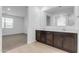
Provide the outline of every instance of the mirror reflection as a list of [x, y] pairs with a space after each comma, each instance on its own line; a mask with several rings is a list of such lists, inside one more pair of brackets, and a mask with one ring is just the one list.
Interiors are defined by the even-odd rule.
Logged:
[[46, 12], [46, 22], [47, 26], [73, 26], [75, 24], [74, 19], [74, 7], [72, 6], [65, 6], [61, 7], [55, 7], [50, 9], [44, 12]]

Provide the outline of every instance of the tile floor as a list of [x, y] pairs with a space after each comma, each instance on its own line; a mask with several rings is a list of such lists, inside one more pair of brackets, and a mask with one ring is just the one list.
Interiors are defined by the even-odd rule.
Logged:
[[8, 51], [6, 52], [9, 53], [69, 53], [67, 52], [62, 50], [49, 46], [48, 45], [37, 42], [35, 42], [31, 44], [25, 44], [21, 46]]

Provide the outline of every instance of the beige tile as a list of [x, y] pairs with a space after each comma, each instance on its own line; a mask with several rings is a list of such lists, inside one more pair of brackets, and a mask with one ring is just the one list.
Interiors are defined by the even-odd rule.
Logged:
[[26, 45], [28, 44], [26, 44], [24, 45], [11, 50], [7, 51], [7, 53], [69, 53], [67, 52], [62, 50], [49, 46], [48, 45], [37, 42], [35, 42], [31, 44]]

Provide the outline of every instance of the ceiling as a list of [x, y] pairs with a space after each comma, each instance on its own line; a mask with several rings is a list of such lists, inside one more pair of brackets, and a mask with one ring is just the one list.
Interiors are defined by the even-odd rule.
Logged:
[[27, 13], [27, 6], [3, 6], [2, 9], [2, 13], [10, 15], [18, 16], [23, 17], [25, 17]]
[[[4, 14], [12, 15], [16, 16], [25, 17], [27, 14], [27, 8], [29, 7], [25, 6], [3, 6], [2, 11]], [[52, 14], [62, 12], [73, 12], [73, 6], [65, 6], [61, 7], [53, 6], [40, 6], [41, 9], [45, 10], [45, 12]]]

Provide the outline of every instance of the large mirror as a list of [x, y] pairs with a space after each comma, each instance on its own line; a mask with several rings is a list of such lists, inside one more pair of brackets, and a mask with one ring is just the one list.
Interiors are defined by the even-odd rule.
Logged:
[[74, 7], [72, 6], [66, 6], [62, 7], [58, 7], [52, 8], [46, 11], [46, 22], [47, 26], [53, 26], [51, 25], [58, 26], [73, 26], [75, 24], [74, 17]]

